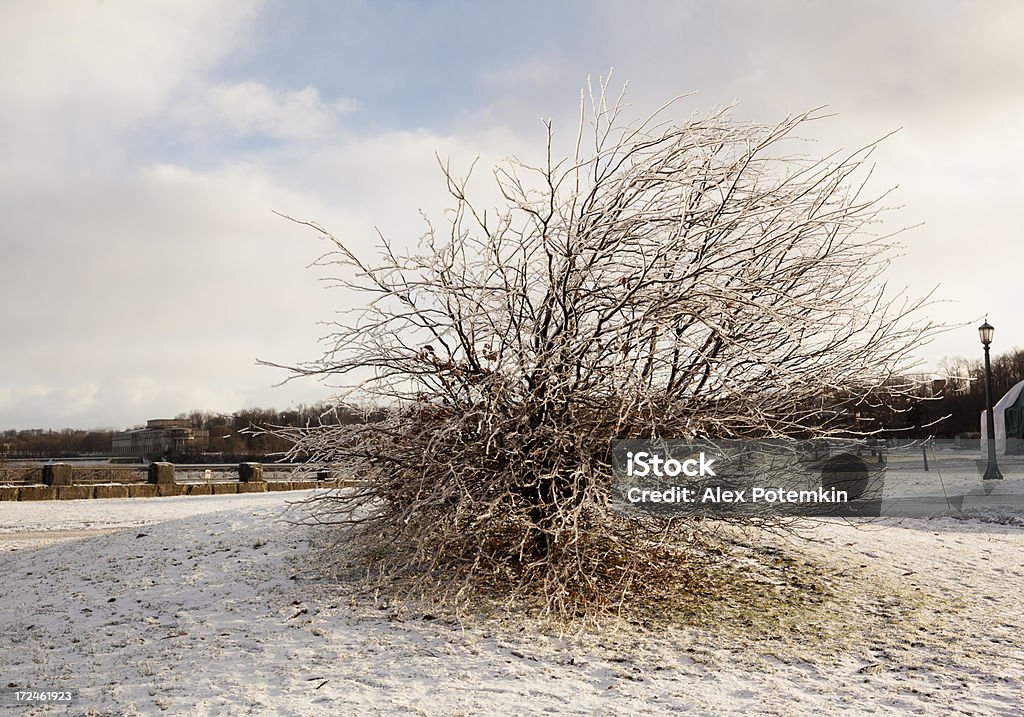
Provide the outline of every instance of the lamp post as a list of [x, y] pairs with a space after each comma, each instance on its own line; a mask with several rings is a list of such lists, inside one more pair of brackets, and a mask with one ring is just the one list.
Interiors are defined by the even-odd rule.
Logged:
[[992, 479], [1003, 479], [997, 464], [995, 433], [995, 426], [991, 393], [991, 372], [989, 350], [995, 329], [987, 321], [978, 328], [981, 341], [984, 347], [985, 359], [985, 386], [988, 463], [983, 478], [987, 480]]

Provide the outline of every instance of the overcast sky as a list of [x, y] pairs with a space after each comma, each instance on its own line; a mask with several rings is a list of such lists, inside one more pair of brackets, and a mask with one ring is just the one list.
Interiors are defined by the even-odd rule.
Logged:
[[278, 2], [8, 0], [0, 4], [0, 428], [126, 426], [195, 409], [229, 412], [255, 406], [283, 408], [330, 397], [314, 380], [273, 387], [286, 375], [255, 363], [257, 358], [285, 363], [316, 358], [321, 326], [345, 302], [322, 287], [311, 264], [327, 247], [316, 235], [273, 215], [274, 210], [319, 222], [355, 246], [372, 245], [374, 225], [401, 245], [420, 236], [419, 208], [437, 214], [444, 204], [434, 153], [465, 167], [478, 155], [486, 166], [514, 153], [527, 160], [542, 151], [542, 117], [572, 134], [580, 87], [592, 76], [629, 80], [629, 98], [639, 116], [676, 94], [698, 91], [678, 108], [680, 116], [737, 100], [736, 116], [768, 122], [823, 104], [838, 115], [817, 131], [821, 153], [863, 145], [900, 127], [876, 154], [875, 190], [898, 186], [893, 226], [925, 223], [902, 237], [906, 254], [891, 268], [891, 283], [919, 295], [939, 286], [935, 320], [968, 324], [921, 349], [922, 369], [935, 369], [942, 356], [980, 354], [975, 326], [986, 312], [996, 328], [996, 351], [1024, 344], [1021, 276], [1024, 254], [1019, 214], [1024, 204], [1024, 54], [1020, 50], [1024, 4], [1013, 2], [492, 2]]

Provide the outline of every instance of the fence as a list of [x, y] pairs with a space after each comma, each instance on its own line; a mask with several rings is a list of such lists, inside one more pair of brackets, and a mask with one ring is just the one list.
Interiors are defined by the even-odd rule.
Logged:
[[157, 462], [146, 465], [127, 465], [48, 463], [0, 466], [0, 500], [35, 500], [145, 497], [188, 495], [209, 495], [340, 487], [346, 485], [330, 467], [315, 467], [293, 464], [268, 464], [254, 463], [204, 465]]

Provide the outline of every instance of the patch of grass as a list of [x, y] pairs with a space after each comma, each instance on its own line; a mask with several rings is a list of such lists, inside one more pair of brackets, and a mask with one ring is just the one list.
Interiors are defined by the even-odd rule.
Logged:
[[[838, 547], [821, 550], [783, 536], [725, 525], [678, 544], [651, 543], [648, 549], [630, 550], [611, 542], [601, 547], [605, 559], [590, 590], [605, 597], [603, 602], [590, 600], [577, 615], [566, 618], [546, 612], [541, 590], [536, 596], [508, 590], [519, 576], [502, 580], [500, 575], [470, 584], [453, 583], [450, 576], [437, 577], [435, 591], [424, 590], [424, 581], [380, 581], [354, 558], [345, 559], [339, 542], [314, 538], [312, 556], [322, 555], [316, 545], [336, 551], [331, 588], [344, 593], [352, 605], [373, 606], [376, 613], [399, 619], [438, 619], [465, 624], [488, 624], [518, 630], [526, 625], [548, 634], [597, 634], [625, 630], [634, 635], [740, 647], [756, 644], [761, 652], [787, 659], [827, 660], [856, 648], [869, 648], [880, 634], [888, 644], [924, 639], [920, 629], [938, 607], [935, 597], [913, 589], [861, 563], [861, 558]], [[618, 579], [623, 573], [632, 576], [627, 584]]]

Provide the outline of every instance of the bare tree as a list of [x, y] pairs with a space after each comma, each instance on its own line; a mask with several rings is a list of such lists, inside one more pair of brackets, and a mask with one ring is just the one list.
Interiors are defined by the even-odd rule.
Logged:
[[631, 521], [609, 512], [610, 438], [817, 437], [837, 432], [843, 408], [905, 392], [892, 378], [906, 372], [908, 352], [934, 329], [915, 318], [923, 302], [888, 296], [880, 279], [893, 251], [892, 237], [875, 232], [884, 197], [865, 195], [866, 161], [873, 147], [816, 159], [795, 153], [796, 129], [822, 116], [812, 110], [770, 126], [736, 121], [727, 108], [678, 123], [669, 118], [674, 102], [643, 121], [626, 122], [622, 97], [610, 97], [604, 85], [581, 98], [580, 124], [572, 156], [557, 158], [549, 121], [545, 159], [536, 167], [513, 159], [493, 172], [505, 204], [486, 212], [469, 199], [468, 179], [441, 165], [454, 204], [441, 225], [429, 221], [419, 249], [400, 253], [382, 236], [377, 257], [363, 257], [313, 223], [335, 247], [317, 263], [330, 268], [338, 284], [366, 294], [368, 305], [333, 326], [323, 358], [291, 369], [298, 375], [327, 376], [347, 387], [339, 401], [387, 406], [387, 419], [367, 424], [282, 431], [300, 453], [319, 463], [338, 463], [362, 479], [360, 487], [318, 499], [320, 520], [346, 526], [346, 542], [367, 568], [400, 588], [463, 600], [485, 592], [537, 600], [558, 616], [618, 607], [645, 589], [656, 565], [680, 564], [676, 550], [695, 546], [700, 526], [688, 521]]

